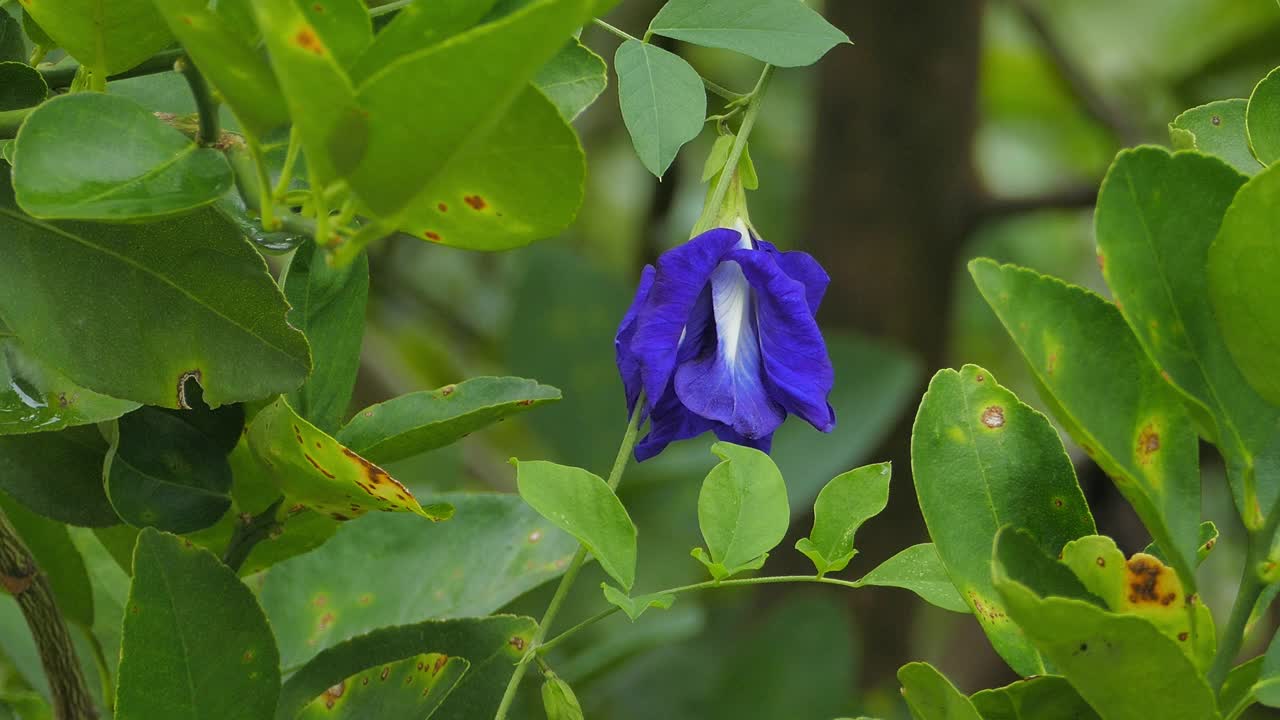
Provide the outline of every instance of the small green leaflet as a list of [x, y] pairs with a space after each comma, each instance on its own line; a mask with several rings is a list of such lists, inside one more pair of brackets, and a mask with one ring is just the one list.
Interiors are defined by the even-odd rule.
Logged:
[[737, 51], [775, 66], [796, 67], [814, 64], [836, 45], [849, 42], [848, 37], [800, 0], [669, 0], [650, 24], [650, 31], [656, 34], [701, 45]]
[[854, 547], [854, 534], [863, 523], [881, 512], [888, 502], [891, 467], [889, 462], [853, 470], [836, 477], [820, 492], [815, 503], [813, 532], [796, 543], [796, 548], [812, 560], [819, 575], [843, 570], [858, 552]]
[[652, 174], [661, 178], [674, 160], [681, 147], [701, 133], [706, 114], [706, 93], [700, 76], [688, 63], [678, 56], [649, 44], [629, 39], [619, 47], [615, 57], [615, 71], [618, 77], [618, 91], [623, 119], [641, 161]]
[[704, 554], [701, 548], [695, 548], [693, 556], [704, 564], [715, 579], [722, 579], [743, 571], [757, 569], [762, 566], [769, 552], [783, 540], [789, 524], [789, 508], [785, 483], [779, 470], [768, 455], [758, 450], [725, 442], [716, 442], [710, 450], [723, 460], [711, 470], [704, 480], [698, 498], [699, 525], [709, 553]]

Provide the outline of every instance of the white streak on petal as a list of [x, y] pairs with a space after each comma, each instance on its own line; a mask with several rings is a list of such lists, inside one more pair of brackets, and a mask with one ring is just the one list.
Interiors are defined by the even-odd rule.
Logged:
[[748, 360], [754, 360], [751, 355], [758, 355], [758, 342], [751, 322], [752, 290], [737, 262], [728, 261], [720, 264], [711, 276], [712, 300], [720, 351], [729, 366], [737, 370], [739, 355], [745, 351]]

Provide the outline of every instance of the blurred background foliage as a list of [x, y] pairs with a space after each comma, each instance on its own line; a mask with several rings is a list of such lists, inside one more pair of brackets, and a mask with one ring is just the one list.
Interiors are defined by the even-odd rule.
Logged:
[[[1093, 255], [1092, 206], [1098, 183], [1117, 149], [1145, 142], [1167, 144], [1167, 123], [1182, 110], [1211, 100], [1248, 96], [1255, 81], [1280, 62], [1280, 8], [1271, 0], [828, 0], [822, 11], [856, 43], [838, 48], [813, 70], [779, 71], [751, 141], [762, 187], [750, 196], [752, 219], [767, 240], [815, 254], [834, 277], [821, 319], [837, 369], [837, 431], [822, 436], [793, 419], [779, 432], [774, 451], [797, 513], [788, 547], [811, 526], [806, 512], [823, 483], [839, 472], [871, 461], [894, 460], [890, 508], [860, 531], [856, 575], [927, 536], [915, 505], [908, 458], [910, 420], [930, 374], [938, 368], [980, 363], [1033, 405], [1043, 408], [1018, 354], [963, 272], [963, 261], [979, 254], [1022, 264], [1105, 292]], [[577, 121], [590, 162], [586, 201], [577, 224], [562, 237], [496, 256], [466, 253], [400, 236], [371, 249], [372, 284], [361, 374], [352, 408], [480, 375], [520, 375], [562, 388], [565, 400], [446, 448], [390, 466], [420, 497], [459, 491], [513, 491], [514, 474], [506, 458], [547, 459], [606, 472], [627, 418], [613, 359], [613, 336], [642, 266], [687, 237], [705, 194], [699, 178], [713, 132], [687, 147], [661, 184], [641, 167], [620, 119], [611, 74], [609, 91]], [[872, 588], [844, 593], [825, 588], [768, 586], [682, 597], [669, 612], [650, 612], [634, 625], [617, 615], [564, 644], [550, 663], [577, 689], [588, 718], [829, 720], [839, 716], [905, 717], [893, 673], [912, 658], [933, 662], [967, 693], [1013, 680], [972, 619], [927, 606], [903, 590]], [[705, 572], [687, 553], [697, 543], [696, 496], [700, 479], [715, 462], [705, 441], [689, 441], [630, 471], [620, 491], [640, 530], [639, 592], [696, 581]], [[1219, 612], [1230, 604], [1212, 589], [1233, 587], [1243, 556], [1218, 458], [1205, 451], [1204, 516], [1217, 522], [1224, 538], [1201, 572], [1207, 602]], [[1074, 448], [1078, 472], [1101, 529], [1131, 554], [1148, 542], [1132, 512], [1097, 468]], [[751, 87], [759, 65], [740, 56], [663, 42], [717, 82], [738, 91]], [[186, 110], [185, 86], [162, 74], [130, 82], [129, 92], [159, 109]], [[566, 624], [600, 610], [600, 570], [589, 566], [562, 616]], [[631, 33], [643, 29], [660, 0], [625, 0], [608, 19]], [[0, 685], [22, 686], [20, 648], [7, 647]], [[780, 548], [765, 569], [774, 574], [804, 570], [804, 557]], [[551, 591], [543, 586], [507, 609], [538, 616]], [[618, 40], [590, 27], [582, 40], [609, 59]], [[0, 604], [0, 634], [13, 635], [19, 621], [10, 604]], [[117, 572], [108, 559], [90, 557], [91, 575]], [[541, 717], [532, 692], [517, 717]]]

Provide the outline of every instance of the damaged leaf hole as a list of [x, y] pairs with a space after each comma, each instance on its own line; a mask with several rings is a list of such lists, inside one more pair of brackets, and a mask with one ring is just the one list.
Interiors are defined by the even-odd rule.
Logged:
[[994, 429], [1003, 427], [1005, 423], [1004, 409], [1001, 406], [993, 405], [986, 408], [983, 412], [981, 417], [981, 421], [987, 428]]

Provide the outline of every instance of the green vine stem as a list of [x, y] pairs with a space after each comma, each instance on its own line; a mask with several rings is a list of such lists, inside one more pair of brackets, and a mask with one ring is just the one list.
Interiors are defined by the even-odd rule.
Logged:
[[301, 138], [296, 126], [290, 127], [289, 139], [285, 157], [278, 180], [272, 192], [271, 197], [273, 202], [281, 202], [289, 191], [297, 161], [301, 148]]
[[[173, 67], [187, 82], [198, 112], [199, 126], [196, 142], [203, 147], [211, 147], [217, 144], [220, 138], [219, 107], [204, 76], [190, 59], [184, 55], [177, 60]], [[254, 144], [250, 138], [251, 149]]]
[[[552, 624], [586, 559], [587, 550], [580, 546], [569, 565], [556, 590], [542, 618], [525, 654], [514, 669], [494, 719], [504, 720], [514, 699], [520, 683], [528, 669], [531, 660], [537, 657], [537, 650]], [[610, 489], [616, 490], [636, 444], [645, 400], [642, 392], [636, 403], [607, 481]]]
[[[238, 136], [231, 136], [235, 141], [223, 141], [223, 151], [235, 175], [237, 188], [247, 208], [265, 218], [260, 169], [246, 143]], [[270, 214], [275, 220], [279, 228], [302, 235], [312, 236], [316, 233], [317, 225], [315, 221], [284, 209], [272, 207]]]
[[[172, 49], [159, 52], [133, 68], [107, 77], [107, 81], [126, 79], [172, 71], [175, 63], [184, 53], [181, 49]], [[47, 68], [37, 68], [51, 90], [63, 89], [70, 86], [81, 66], [78, 62], [69, 59]]]
[[694, 236], [711, 229], [734, 180], [738, 174], [736, 170], [747, 145], [760, 111], [763, 99], [774, 70], [773, 65], [766, 65], [759, 78], [755, 87], [745, 100], [746, 110], [736, 138], [725, 165], [726, 171], [721, 173], [720, 178], [712, 194], [704, 206], [703, 211], [692, 232]]
[[64, 618], [58, 610], [48, 579], [40, 570], [31, 554], [4, 513], [0, 509], [0, 589], [14, 597], [26, 621], [40, 656], [44, 671], [49, 683], [54, 715], [57, 720], [91, 720], [98, 717]]

